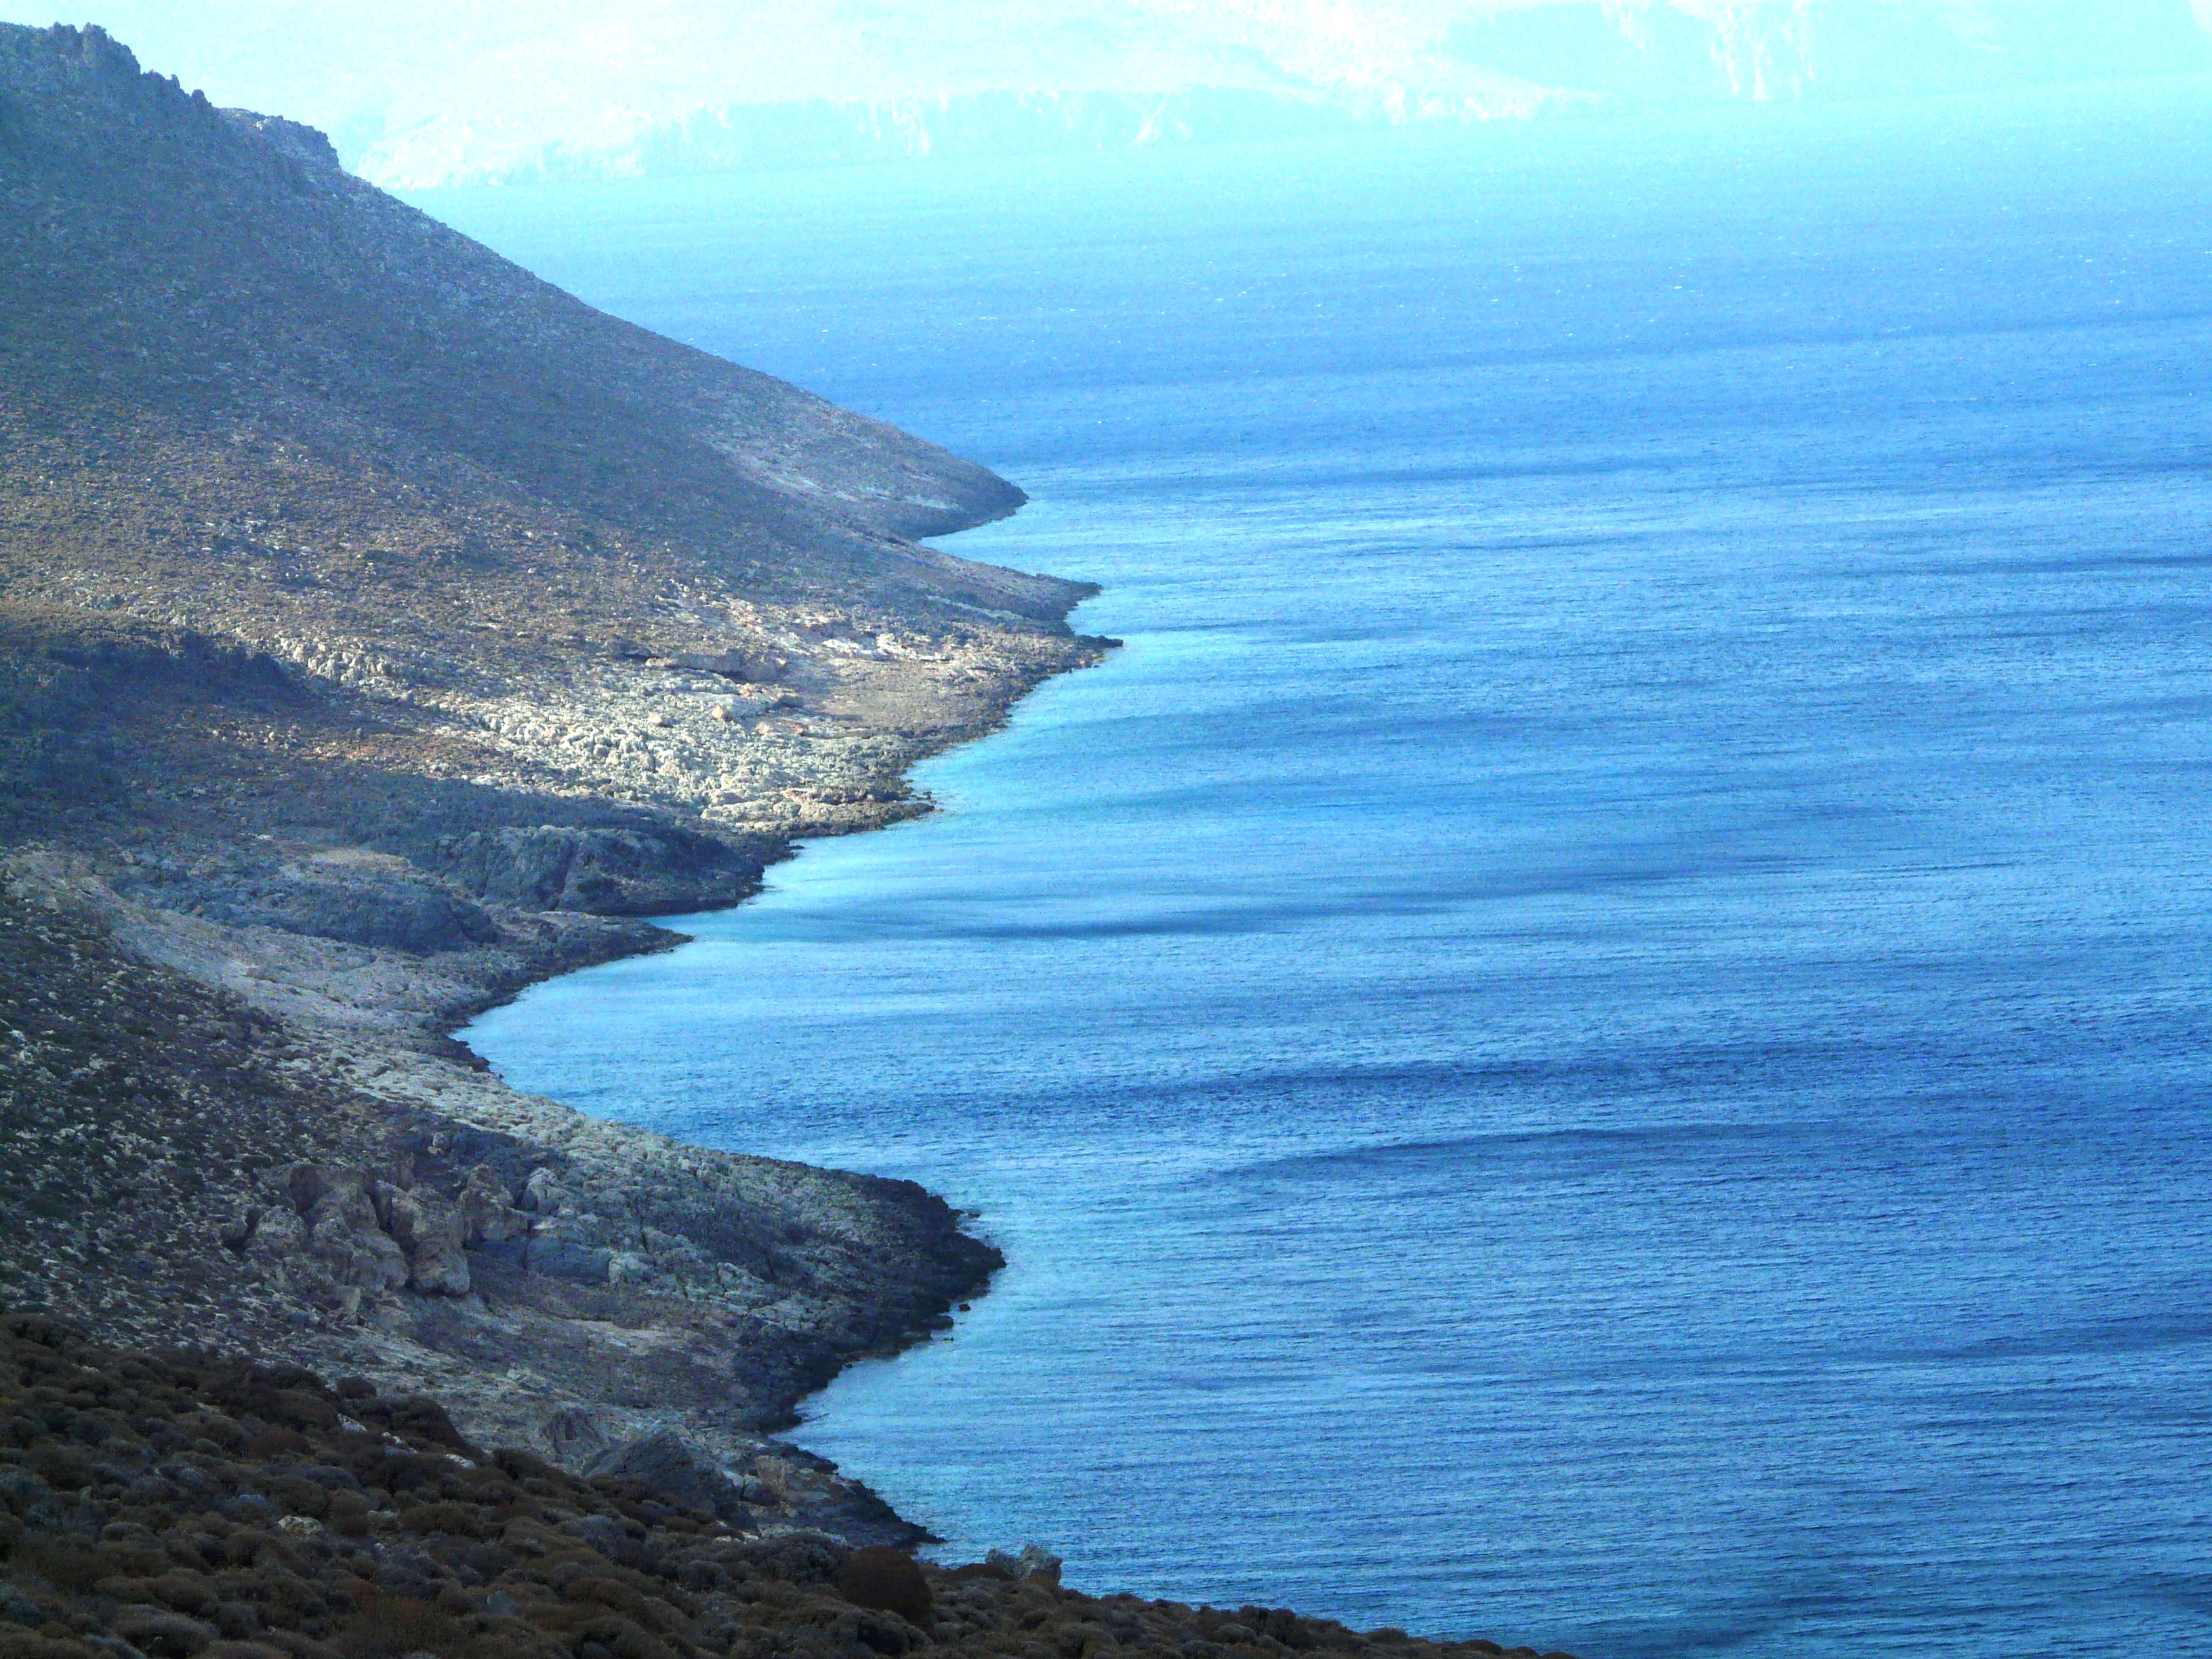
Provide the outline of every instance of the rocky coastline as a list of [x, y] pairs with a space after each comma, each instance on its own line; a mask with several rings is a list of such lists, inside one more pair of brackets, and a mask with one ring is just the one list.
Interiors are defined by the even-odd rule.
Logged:
[[452, 1035], [472, 1015], [543, 978], [675, 941], [649, 919], [740, 902], [799, 836], [866, 830], [927, 810], [905, 781], [915, 761], [992, 730], [1027, 690], [1110, 649], [1067, 626], [1086, 585], [969, 562], [920, 541], [1016, 511], [1019, 489], [923, 441], [597, 313], [342, 171], [322, 136], [276, 118], [214, 108], [96, 29], [0, 27], [0, 1659], [414, 1659], [414, 1655], [865, 1659], [935, 1647], [1024, 1659], [1498, 1653], [1296, 1618], [1077, 1595], [1042, 1554], [945, 1572], [902, 1554], [926, 1535], [826, 1462], [773, 1437], [842, 1365], [926, 1339], [1003, 1263], [942, 1200], [914, 1184], [696, 1148], [511, 1090]]
[[911, 1185], [698, 1150], [510, 1091], [450, 1036], [466, 1018], [540, 978], [673, 941], [647, 918], [738, 902], [799, 836], [865, 830], [926, 810], [903, 779], [913, 761], [991, 729], [1032, 685], [1106, 649], [1065, 624], [1085, 586], [969, 563], [913, 539], [1002, 517], [1024, 499], [1011, 484], [907, 434], [596, 313], [341, 171], [319, 134], [186, 94], [95, 28], [0, 31], [0, 1304], [121, 1344], [193, 1343], [436, 1394], [467, 1435], [592, 1471], [672, 1444], [723, 1474], [761, 1526], [828, 1526], [860, 1542], [918, 1536], [863, 1488], [770, 1434], [845, 1363], [923, 1339], [1000, 1264], [940, 1200]]

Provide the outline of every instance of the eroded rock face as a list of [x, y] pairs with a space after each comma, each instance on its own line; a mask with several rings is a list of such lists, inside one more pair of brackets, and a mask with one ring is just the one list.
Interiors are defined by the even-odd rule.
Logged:
[[415, 1189], [356, 1170], [301, 1164], [287, 1173], [284, 1196], [289, 1201], [264, 1209], [241, 1247], [280, 1260], [309, 1258], [326, 1273], [331, 1285], [373, 1295], [404, 1288], [424, 1294], [462, 1296], [472, 1289], [466, 1249], [474, 1214], [479, 1236], [485, 1221], [507, 1238], [516, 1235], [509, 1218], [526, 1227], [527, 1219], [505, 1205], [495, 1177], [465, 1188], [458, 1203], [431, 1191]]
[[386, 1229], [405, 1254], [408, 1265], [407, 1287], [424, 1293], [464, 1295], [471, 1289], [471, 1275], [465, 1249], [465, 1224], [458, 1210], [438, 1196], [380, 1186], [376, 1190], [380, 1215]]
[[465, 1244], [506, 1243], [526, 1237], [532, 1225], [529, 1215], [512, 1204], [505, 1185], [488, 1165], [477, 1164], [470, 1171], [457, 1205]]
[[258, 1206], [254, 1212], [255, 1224], [244, 1248], [246, 1254], [280, 1261], [297, 1256], [306, 1247], [309, 1238], [305, 1223], [288, 1200]]
[[307, 1248], [338, 1285], [353, 1287], [368, 1293], [401, 1289], [409, 1283], [410, 1270], [407, 1256], [400, 1243], [385, 1231], [366, 1177], [358, 1172], [303, 1166], [295, 1171], [290, 1183], [296, 1204], [303, 1193], [309, 1196], [300, 1214], [307, 1231]]

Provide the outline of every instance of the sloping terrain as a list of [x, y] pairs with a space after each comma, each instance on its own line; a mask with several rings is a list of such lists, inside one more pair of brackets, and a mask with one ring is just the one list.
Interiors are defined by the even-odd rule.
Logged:
[[1097, 654], [1064, 624], [1082, 586], [961, 562], [912, 540], [1012, 511], [1012, 486], [919, 440], [595, 313], [342, 172], [317, 133], [207, 105], [95, 30], [0, 28], [0, 1301], [64, 1314], [117, 1340], [191, 1340], [441, 1389], [467, 1431], [587, 1467], [642, 1437], [678, 1431], [744, 1480], [767, 1459], [780, 1471], [764, 1514], [899, 1534], [900, 1523], [824, 1468], [758, 1438], [848, 1357], [915, 1340], [996, 1265], [940, 1201], [908, 1186], [705, 1152], [590, 1121], [505, 1089], [445, 1036], [460, 1018], [545, 974], [669, 940], [635, 918], [736, 902], [797, 834], [864, 829], [915, 811], [902, 775], [917, 757], [987, 729], [1036, 681]]
[[433, 1401], [381, 1393], [362, 1378], [325, 1382], [297, 1367], [258, 1367], [187, 1353], [121, 1355], [26, 1319], [0, 1319], [0, 1659], [83, 1659], [139, 1653], [205, 1659], [672, 1659], [705, 1654], [822, 1659], [890, 1659], [926, 1650], [1013, 1659], [1104, 1659], [1121, 1654], [1211, 1659], [1274, 1659], [1291, 1652], [1374, 1655], [1375, 1659], [1473, 1659], [1501, 1652], [1492, 1641], [1433, 1644], [1255, 1607], [1231, 1611], [1076, 1593], [1040, 1552], [945, 1571], [880, 1547], [859, 1550], [818, 1534], [750, 1534], [744, 1504], [691, 1484], [677, 1453], [659, 1446], [656, 1483], [617, 1472], [586, 1481], [517, 1450], [486, 1451], [467, 1442]]

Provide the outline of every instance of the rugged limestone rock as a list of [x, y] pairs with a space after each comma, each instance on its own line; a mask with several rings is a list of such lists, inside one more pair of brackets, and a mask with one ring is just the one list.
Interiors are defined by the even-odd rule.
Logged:
[[580, 910], [600, 914], [653, 914], [678, 901], [733, 902], [751, 893], [757, 879], [758, 862], [708, 836], [671, 828], [613, 830], [543, 825], [471, 833], [441, 848], [445, 872], [468, 892], [495, 904], [538, 910]]
[[531, 1226], [529, 1214], [514, 1206], [503, 1182], [488, 1165], [477, 1164], [469, 1171], [457, 1204], [465, 1245], [499, 1244], [526, 1237]]
[[339, 872], [294, 863], [260, 880], [246, 879], [211, 886], [198, 898], [201, 914], [236, 927], [269, 927], [342, 942], [421, 954], [493, 943], [499, 937], [496, 926], [484, 908], [441, 884], [408, 875], [357, 870]]
[[308, 1249], [337, 1285], [372, 1293], [401, 1288], [410, 1282], [410, 1267], [403, 1246], [386, 1231], [365, 1177], [357, 1172], [303, 1165], [295, 1170], [289, 1184], [308, 1233]]
[[380, 1220], [404, 1253], [408, 1266], [407, 1285], [417, 1292], [466, 1295], [471, 1285], [465, 1249], [465, 1224], [458, 1208], [434, 1194], [421, 1194], [401, 1188], [380, 1186], [375, 1190]]

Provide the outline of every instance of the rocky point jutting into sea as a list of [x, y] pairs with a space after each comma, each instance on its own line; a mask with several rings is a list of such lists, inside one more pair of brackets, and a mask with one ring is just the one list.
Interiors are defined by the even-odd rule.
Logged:
[[923, 1334], [996, 1264], [941, 1201], [910, 1186], [678, 1146], [507, 1091], [445, 1033], [531, 979], [671, 939], [635, 918], [736, 902], [799, 835], [866, 828], [917, 811], [900, 777], [913, 758], [988, 728], [1028, 686], [1097, 652], [1062, 622], [1081, 586], [964, 563], [912, 539], [1012, 512], [1022, 495], [994, 475], [889, 428], [598, 313], [343, 173], [318, 134], [187, 95], [98, 31], [0, 29], [0, 682], [5, 689], [7, 1152], [0, 1296], [119, 1342], [197, 1341], [439, 1390], [466, 1431], [582, 1464], [651, 1429], [673, 1429], [744, 1471], [763, 1516], [843, 1516], [844, 1489], [782, 1448], [763, 1467], [757, 1438], [847, 1358]]
[[1066, 625], [1083, 585], [966, 562], [916, 540], [1010, 514], [1024, 497], [1001, 478], [908, 434], [597, 313], [345, 173], [319, 133], [188, 94], [97, 29], [0, 27], [0, 1659], [117, 1655], [902, 1653], [933, 1643], [1023, 1655], [1441, 1649], [1249, 1607], [1232, 1615], [1065, 1591], [1042, 1557], [947, 1573], [884, 1550], [922, 1534], [821, 1460], [768, 1437], [844, 1364], [923, 1338], [1000, 1263], [941, 1200], [911, 1184], [693, 1148], [507, 1089], [449, 1033], [534, 979], [672, 940], [640, 918], [738, 902], [797, 836], [867, 829], [925, 810], [902, 781], [914, 760], [990, 729], [1029, 687], [1105, 649]]

